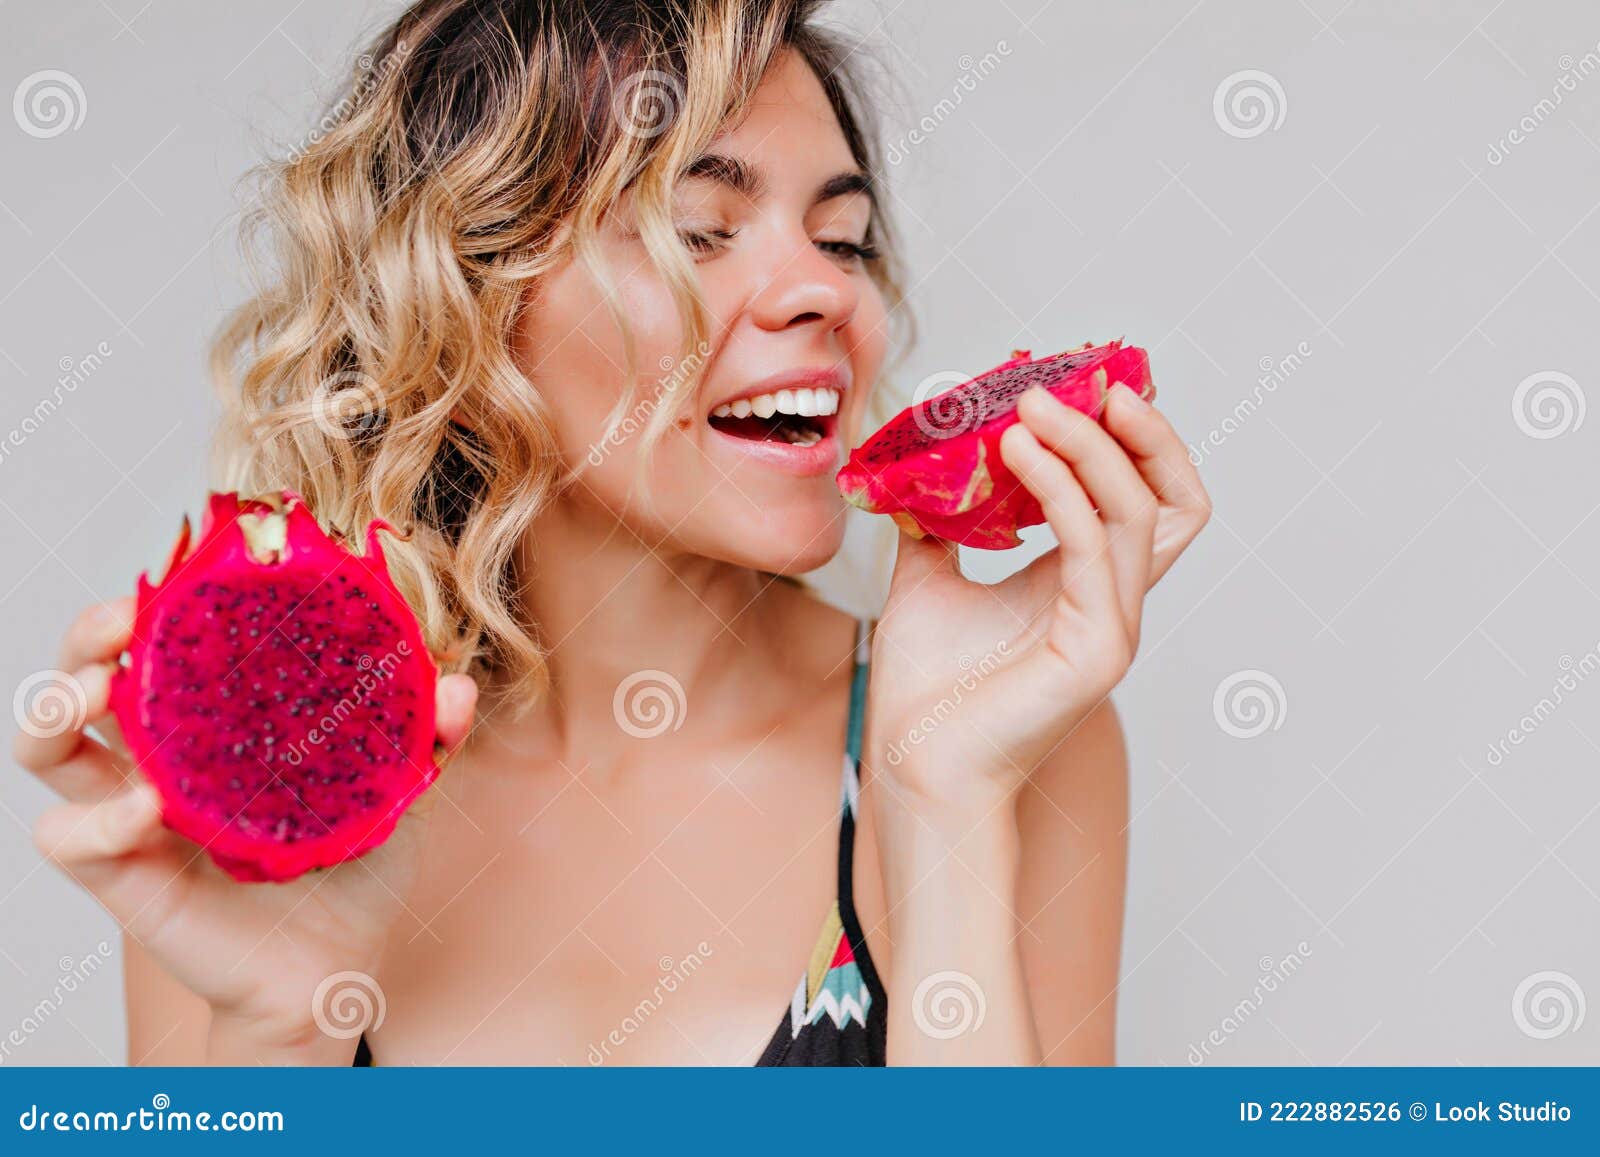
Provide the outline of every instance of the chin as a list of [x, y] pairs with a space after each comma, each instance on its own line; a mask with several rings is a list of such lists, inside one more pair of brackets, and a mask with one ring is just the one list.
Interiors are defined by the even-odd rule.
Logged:
[[816, 499], [783, 504], [780, 508], [760, 512], [742, 500], [737, 500], [741, 509], [707, 509], [695, 552], [769, 574], [796, 575], [818, 569], [834, 557], [842, 546], [845, 533], [845, 504], [835, 491]]

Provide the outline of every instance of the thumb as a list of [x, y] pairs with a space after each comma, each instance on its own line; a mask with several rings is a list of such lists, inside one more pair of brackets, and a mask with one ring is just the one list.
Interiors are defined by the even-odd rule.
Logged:
[[437, 737], [446, 754], [454, 754], [465, 742], [473, 725], [478, 698], [478, 687], [472, 678], [464, 674], [451, 674], [441, 677], [436, 688], [436, 703]]
[[907, 516], [896, 516], [895, 520], [900, 529], [895, 565], [891, 580], [891, 591], [914, 589], [927, 579], [940, 572], [959, 576], [959, 549], [956, 544], [922, 532]]

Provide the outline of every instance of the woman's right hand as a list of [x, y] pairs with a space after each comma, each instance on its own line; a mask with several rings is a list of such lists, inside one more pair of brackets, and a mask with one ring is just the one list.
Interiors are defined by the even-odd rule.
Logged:
[[[162, 826], [160, 796], [133, 766], [108, 703], [111, 677], [130, 640], [135, 600], [128, 598], [88, 610], [73, 623], [64, 642], [59, 666], [76, 680], [73, 726], [58, 732], [60, 721], [21, 720], [14, 758], [65, 799], [42, 815], [34, 829], [38, 849], [99, 900], [137, 944], [213, 1010], [213, 1060], [238, 1060], [238, 1050], [288, 1059], [347, 1063], [356, 1043], [322, 1034], [313, 1011], [313, 995], [324, 980], [338, 972], [374, 973], [388, 933], [402, 911], [417, 871], [427, 820], [438, 794], [431, 789], [405, 813], [390, 840], [359, 859], [282, 884], [237, 883], [214, 865], [200, 847]], [[477, 697], [476, 684], [466, 675], [447, 675], [437, 685], [437, 724], [440, 741], [453, 753], [470, 730]]]

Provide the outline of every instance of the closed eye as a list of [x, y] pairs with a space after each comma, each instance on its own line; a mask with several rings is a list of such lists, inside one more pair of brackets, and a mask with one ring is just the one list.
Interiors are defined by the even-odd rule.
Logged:
[[818, 241], [817, 247], [826, 252], [854, 261], [869, 261], [877, 259], [880, 255], [879, 249], [869, 243], [858, 243], [843, 241]]
[[680, 230], [678, 235], [681, 242], [695, 255], [709, 255], [715, 253], [734, 238], [739, 230], [711, 230]]

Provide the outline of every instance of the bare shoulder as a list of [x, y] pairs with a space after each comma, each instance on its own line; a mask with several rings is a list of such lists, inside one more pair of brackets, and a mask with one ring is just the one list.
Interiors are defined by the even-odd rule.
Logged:
[[1031, 777], [1017, 805], [1022, 854], [1018, 915], [1024, 926], [1020, 941], [1042, 1050], [1047, 1064], [1109, 1064], [1115, 1061], [1115, 1014], [1126, 883], [1128, 804], [1128, 766], [1122, 727], [1109, 699], [1096, 709]]

